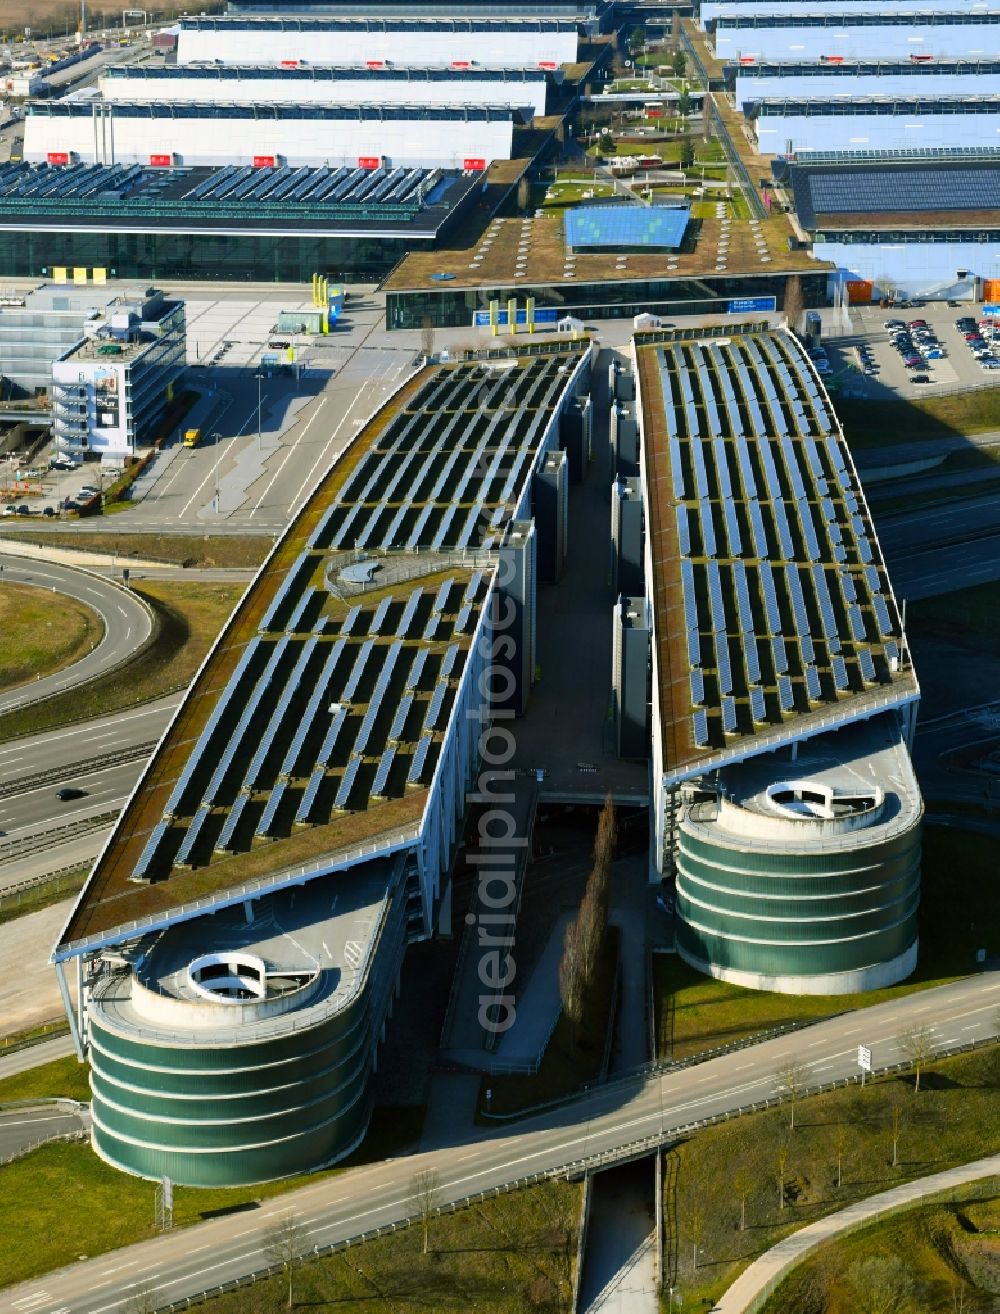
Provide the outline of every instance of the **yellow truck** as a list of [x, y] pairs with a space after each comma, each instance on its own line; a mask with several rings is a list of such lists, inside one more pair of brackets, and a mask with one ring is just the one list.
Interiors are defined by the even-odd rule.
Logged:
[[194, 448], [199, 444], [202, 434], [200, 428], [188, 428], [183, 435], [183, 445], [188, 448]]

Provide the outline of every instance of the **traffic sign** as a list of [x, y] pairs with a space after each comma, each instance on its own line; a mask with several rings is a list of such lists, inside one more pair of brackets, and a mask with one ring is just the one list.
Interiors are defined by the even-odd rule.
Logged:
[[871, 1072], [871, 1051], [869, 1047], [859, 1044], [858, 1047], [858, 1064], [860, 1068], [867, 1072]]
[[765, 296], [733, 299], [727, 303], [727, 314], [739, 314], [772, 311], [776, 310], [776, 297], [772, 296]]

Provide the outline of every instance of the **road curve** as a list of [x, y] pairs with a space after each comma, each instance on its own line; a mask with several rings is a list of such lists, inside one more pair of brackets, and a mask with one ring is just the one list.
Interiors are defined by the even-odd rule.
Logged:
[[814, 1248], [884, 1213], [905, 1206], [916, 1205], [929, 1195], [973, 1182], [979, 1179], [1000, 1175], [1000, 1155], [993, 1155], [900, 1185], [877, 1195], [856, 1201], [846, 1208], [804, 1227], [785, 1238], [757, 1259], [724, 1294], [714, 1307], [715, 1314], [743, 1314], [756, 1297], [773, 1292], [788, 1272]]
[[818, 1084], [857, 1073], [857, 1043], [871, 1047], [875, 1066], [900, 1061], [898, 1037], [915, 1024], [930, 1028], [939, 1046], [997, 1037], [1000, 973], [989, 973], [845, 1014], [677, 1072], [612, 1083], [544, 1115], [495, 1130], [486, 1129], [459, 1143], [352, 1169], [266, 1201], [262, 1207], [159, 1236], [116, 1253], [114, 1261], [106, 1254], [9, 1289], [0, 1296], [0, 1311], [16, 1314], [120, 1314], [143, 1285], [162, 1306], [261, 1269], [269, 1229], [285, 1214], [293, 1212], [311, 1246], [322, 1247], [417, 1214], [411, 1181], [416, 1170], [434, 1168], [446, 1203], [546, 1172], [557, 1172], [594, 1155], [642, 1143], [669, 1142], [698, 1120], [732, 1111], [775, 1095], [778, 1068], [792, 1056], [809, 1068]]
[[0, 554], [3, 581], [27, 584], [56, 591], [69, 596], [88, 606], [99, 614], [104, 624], [104, 636], [91, 652], [69, 667], [0, 695], [0, 715], [78, 686], [117, 667], [148, 639], [152, 628], [152, 614], [144, 603], [126, 589], [89, 572], [48, 561], [32, 561], [19, 556]]

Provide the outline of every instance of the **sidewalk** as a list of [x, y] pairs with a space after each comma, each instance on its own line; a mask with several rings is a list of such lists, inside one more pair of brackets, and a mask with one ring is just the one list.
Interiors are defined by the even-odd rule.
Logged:
[[803, 1228], [774, 1246], [751, 1265], [726, 1292], [714, 1308], [715, 1314], [743, 1314], [758, 1295], [770, 1294], [788, 1271], [814, 1248], [863, 1222], [899, 1207], [919, 1202], [923, 1197], [1000, 1173], [1000, 1155], [994, 1155], [914, 1181], [860, 1201]]

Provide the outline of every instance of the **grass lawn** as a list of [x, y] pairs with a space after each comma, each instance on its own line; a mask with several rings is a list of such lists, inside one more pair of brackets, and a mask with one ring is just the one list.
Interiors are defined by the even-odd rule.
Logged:
[[0, 692], [67, 667], [80, 659], [97, 646], [103, 635], [103, 622], [92, 609], [65, 595], [30, 585], [7, 582], [0, 585]]
[[989, 836], [930, 825], [924, 831], [922, 903], [920, 913], [921, 943], [917, 969], [911, 978], [897, 986], [860, 995], [794, 996], [745, 989], [704, 976], [670, 953], [653, 956], [653, 984], [658, 1056], [678, 1059], [758, 1033], [789, 1021], [811, 1021], [854, 1008], [865, 1007], [948, 980], [975, 969], [975, 954], [982, 942], [982, 927], [1000, 924], [1000, 885], [996, 880], [996, 844]]
[[[700, 1132], [665, 1157], [664, 1209], [666, 1237], [665, 1268], [683, 1298], [683, 1310], [704, 1310], [714, 1302], [749, 1262], [784, 1236], [823, 1215], [896, 1184], [993, 1153], [1000, 1149], [1000, 1045], [933, 1064], [915, 1095], [911, 1076], [880, 1079], [864, 1088], [851, 1087], [798, 1100], [795, 1107], [795, 1130], [789, 1132], [789, 1106], [772, 1109]], [[892, 1167], [892, 1109], [899, 1108], [898, 1166]], [[784, 1208], [779, 1208], [778, 1154], [786, 1146]], [[746, 1230], [740, 1231], [740, 1192], [746, 1186]], [[838, 1140], [842, 1137], [842, 1185], [837, 1185]], [[697, 1268], [692, 1261], [695, 1240], [701, 1248]], [[774, 1309], [787, 1314], [795, 1307], [780, 1302]], [[907, 1308], [907, 1314], [926, 1309], [921, 1305]]]
[[244, 591], [243, 586], [226, 583], [204, 583], [185, 581], [146, 581], [132, 591], [152, 603], [158, 622], [152, 641], [123, 667], [80, 688], [0, 717], [0, 740], [57, 728], [68, 722], [84, 720], [148, 701], [189, 683], [209, 647]]
[[910, 401], [839, 399], [835, 407], [850, 447], [860, 450], [963, 434], [979, 434], [1000, 428], [1000, 387]]
[[[0, 1287], [30, 1279], [86, 1255], [94, 1256], [154, 1235], [155, 1184], [120, 1172], [100, 1160], [85, 1142], [47, 1145], [4, 1167], [0, 1177], [0, 1217], [19, 1220], [16, 1228], [9, 1228], [0, 1255]], [[422, 1108], [377, 1109], [368, 1136], [360, 1148], [334, 1168], [319, 1173], [252, 1187], [204, 1189], [179, 1186], [174, 1187], [174, 1227], [190, 1225], [221, 1211], [253, 1207], [258, 1203], [361, 1163], [372, 1162], [404, 1150], [419, 1138], [424, 1112]], [[86, 1070], [72, 1057], [47, 1066], [52, 1069], [52, 1084], [77, 1082]], [[4, 1098], [33, 1098], [42, 1092], [35, 1090], [28, 1095], [7, 1094], [7, 1080], [0, 1090]]]
[[865, 1289], [870, 1260], [903, 1259], [911, 1284], [908, 1308], [927, 1314], [953, 1314], [963, 1307], [969, 1314], [997, 1308], [996, 1266], [1000, 1223], [1000, 1197], [996, 1178], [963, 1188], [947, 1199], [913, 1208], [836, 1241], [827, 1242], [794, 1269], [764, 1306], [764, 1314], [845, 1314], [858, 1309], [857, 1288]]
[[[520, 1314], [524, 1311], [570, 1310], [581, 1190], [578, 1184], [548, 1181], [435, 1219], [429, 1227], [429, 1254], [422, 1254], [422, 1229], [418, 1225], [345, 1252], [300, 1266], [293, 1276], [294, 1305], [321, 1314], [444, 1314], [447, 1310], [468, 1314]], [[286, 1279], [276, 1278], [199, 1305], [204, 1314], [267, 1314], [286, 1307], [288, 1286]]]
[[0, 1080], [0, 1106], [6, 1102], [50, 1098], [67, 1098], [89, 1103], [91, 1097], [88, 1077], [89, 1066], [81, 1063], [72, 1055]]
[[39, 911], [78, 892], [82, 887], [90, 868], [86, 866], [62, 873], [53, 879], [9, 893], [0, 889], [0, 925], [32, 912]]
[[[485, 1089], [491, 1089], [490, 1113], [511, 1113], [571, 1093], [583, 1084], [599, 1076], [614, 1002], [619, 936], [617, 928], [611, 927], [606, 934], [601, 960], [584, 1007], [584, 1020], [575, 1042], [568, 1020], [561, 1014], [537, 1073], [530, 1076], [505, 1076], [483, 1077], [480, 1088], [480, 1110], [486, 1108]], [[476, 1118], [479, 1122], [490, 1123], [490, 1119]]]
[[273, 545], [273, 538], [262, 535], [207, 535], [148, 533], [112, 533], [73, 529], [69, 531], [24, 530], [4, 531], [0, 535], [0, 544], [7, 538], [47, 546], [116, 555], [124, 566], [130, 557], [208, 568], [255, 568], [261, 564]]

